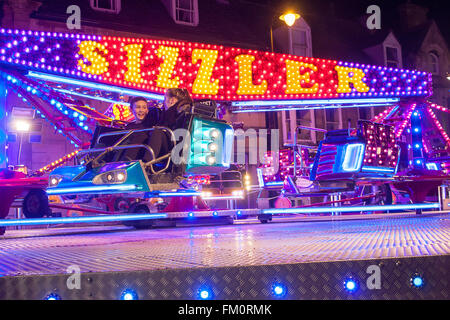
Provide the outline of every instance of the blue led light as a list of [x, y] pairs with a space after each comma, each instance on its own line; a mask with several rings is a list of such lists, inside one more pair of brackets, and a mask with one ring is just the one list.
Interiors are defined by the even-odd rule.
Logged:
[[197, 293], [198, 298], [202, 300], [208, 300], [213, 298], [213, 294], [211, 289], [207, 287], [204, 286], [199, 289]]
[[276, 283], [272, 285], [272, 294], [276, 297], [284, 297], [287, 293], [287, 287], [280, 283]]
[[47, 295], [44, 299], [45, 300], [61, 300], [61, 298], [58, 294], [54, 293], [51, 293]]
[[189, 212], [188, 215], [188, 217], [192, 218], [193, 216], [194, 218], [194, 213], [193, 212]]
[[130, 289], [127, 289], [123, 291], [120, 297], [120, 300], [137, 300], [139, 299], [137, 294], [134, 290]]
[[216, 211], [214, 211], [213, 214], [213, 216], [217, 217], [218, 216], [218, 212]]
[[424, 283], [424, 281], [423, 277], [418, 274], [416, 274], [412, 276], [411, 281], [411, 285], [415, 287], [415, 288], [419, 288], [423, 287]]
[[346, 279], [345, 278], [344, 285], [345, 290], [351, 293], [356, 292], [358, 289], [358, 284], [356, 280], [351, 277], [350, 277]]

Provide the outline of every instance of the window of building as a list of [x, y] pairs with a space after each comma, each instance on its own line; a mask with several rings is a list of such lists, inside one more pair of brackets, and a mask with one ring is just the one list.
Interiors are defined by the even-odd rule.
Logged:
[[308, 31], [300, 29], [294, 28], [292, 30], [292, 40], [293, 54], [295, 55], [304, 56], [308, 56], [308, 45], [307, 36], [307, 32]]
[[198, 5], [197, 0], [174, 0], [175, 8], [175, 22], [182, 24], [193, 25], [198, 25]]
[[430, 69], [429, 69], [432, 74], [439, 74], [439, 57], [436, 52], [430, 52], [429, 55], [429, 65]]
[[107, 12], [114, 13], [118, 14], [120, 12], [121, 8], [121, 0], [90, 0], [90, 3], [91, 7], [95, 10]]
[[388, 67], [395, 68], [399, 68], [400, 66], [400, 57], [398, 48], [385, 46], [386, 54], [386, 66]]
[[[296, 113], [296, 120], [297, 126], [314, 127], [315, 127], [313, 110], [297, 110]], [[297, 143], [298, 142], [304, 142], [308, 141], [309, 142], [314, 140], [314, 139], [313, 135], [312, 137], [313, 131], [305, 129], [301, 129], [303, 130], [299, 130], [298, 139]]]
[[342, 120], [340, 119], [342, 118], [341, 113], [341, 108], [333, 109], [328, 108], [330, 109], [325, 109], [325, 113], [326, 129], [329, 130], [335, 130], [340, 129]]

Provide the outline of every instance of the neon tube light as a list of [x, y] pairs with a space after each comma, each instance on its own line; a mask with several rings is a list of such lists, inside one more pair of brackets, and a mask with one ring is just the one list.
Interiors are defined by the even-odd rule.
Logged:
[[115, 191], [135, 191], [138, 189], [136, 185], [103, 185], [99, 186], [76, 187], [70, 188], [51, 188], [47, 189], [47, 195], [67, 194], [85, 192], [92, 192]]
[[376, 167], [364, 166], [362, 169], [362, 171], [378, 172], [383, 173], [394, 173], [395, 169], [391, 168], [381, 167]]
[[357, 144], [350, 144], [345, 146], [345, 155], [344, 160], [342, 165], [342, 169], [346, 172], [353, 172], [358, 171], [361, 167], [365, 148], [364, 144], [359, 143]]
[[307, 213], [324, 213], [349, 212], [372, 211], [404, 210], [425, 209], [439, 209], [440, 207], [439, 203], [423, 203], [421, 204], [393, 205], [362, 206], [346, 207], [332, 207], [310, 208], [290, 208], [268, 209], [263, 209], [262, 212], [264, 214], [275, 214], [290, 213], [294, 214]]
[[282, 181], [276, 181], [272, 182], [268, 182], [267, 181], [266, 186], [283, 186], [284, 184], [284, 182]]
[[333, 104], [348, 104], [352, 103], [359, 104], [369, 103], [367, 104], [378, 103], [394, 103], [400, 100], [397, 98], [375, 98], [371, 99], [328, 99], [306, 100], [279, 100], [249, 101], [245, 101], [233, 102], [232, 106], [240, 107], [249, 106], [268, 106], [279, 105], [277, 106], [303, 105], [324, 104], [328, 105]]
[[71, 95], [82, 97], [95, 100], [106, 102], [128, 106], [130, 105], [129, 103], [120, 101], [116, 101], [111, 99], [84, 94], [68, 90], [64, 89], [56, 88], [54, 88], [54, 90], [59, 92]]
[[160, 219], [167, 218], [167, 214], [131, 214], [127, 215], [118, 215], [96, 216], [71, 217], [55, 218], [45, 218], [23, 219], [16, 219], [0, 220], [0, 226], [6, 227], [9, 226], [32, 225], [64, 224], [81, 223], [94, 223], [105, 222], [122, 221], [145, 220]]
[[128, 95], [135, 96], [143, 96], [150, 99], [164, 101], [164, 95], [153, 94], [143, 91], [128, 89], [117, 87], [110, 85], [99, 84], [86, 81], [73, 79], [71, 78], [53, 75], [48, 74], [29, 71], [27, 75], [31, 77], [49, 81], [64, 83], [68, 84], [81, 86], [94, 89], [115, 92]]
[[189, 196], [201, 196], [201, 193], [197, 192], [161, 192], [156, 194], [157, 197], [171, 197], [176, 196], [180, 197]]

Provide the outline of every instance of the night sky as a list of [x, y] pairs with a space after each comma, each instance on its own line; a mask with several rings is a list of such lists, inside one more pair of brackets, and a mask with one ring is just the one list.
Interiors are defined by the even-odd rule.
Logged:
[[382, 28], [390, 28], [395, 25], [397, 20], [396, 15], [397, 15], [396, 8], [401, 3], [409, 2], [420, 5], [429, 9], [428, 17], [435, 20], [448, 44], [450, 43], [450, 0], [312, 0], [258, 0], [260, 1], [253, 0], [257, 2], [264, 2], [270, 5], [271, 4], [277, 7], [288, 7], [294, 5], [302, 12], [313, 15], [320, 14], [326, 15], [330, 10], [331, 4], [334, 8], [336, 14], [343, 18], [349, 19], [353, 18], [357, 19], [362, 16], [367, 16], [366, 11], [370, 5], [378, 5], [381, 10]]

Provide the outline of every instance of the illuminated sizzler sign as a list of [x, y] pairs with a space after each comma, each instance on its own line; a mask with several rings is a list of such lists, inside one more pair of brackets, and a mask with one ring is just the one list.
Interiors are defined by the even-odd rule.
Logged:
[[94, 82], [113, 85], [155, 93], [164, 93], [167, 88], [178, 87], [187, 88], [195, 98], [207, 98], [232, 101], [247, 100], [332, 99], [407, 97], [415, 96], [424, 97], [431, 95], [431, 75], [425, 72], [406, 70], [283, 54], [197, 43], [144, 39], [31, 31], [8, 30], [2, 29], [0, 35], [0, 62], [42, 72], [62, 75]]

